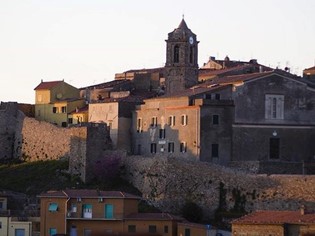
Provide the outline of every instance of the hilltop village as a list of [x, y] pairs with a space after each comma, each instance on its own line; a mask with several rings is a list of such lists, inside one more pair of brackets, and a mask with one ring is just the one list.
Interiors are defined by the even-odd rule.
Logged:
[[[123, 177], [141, 192], [142, 196], [119, 191], [105, 191], [98, 189], [61, 189], [40, 193], [40, 216], [22, 218], [10, 214], [8, 204], [11, 195], [4, 191], [0, 195], [0, 235], [39, 235], [44, 236], [61, 235], [82, 236], [105, 235], [161, 235], [165, 236], [228, 235], [315, 235], [315, 144], [315, 67], [305, 69], [302, 77], [290, 73], [290, 68], [279, 69], [260, 64], [255, 58], [244, 61], [232, 60], [227, 56], [222, 60], [212, 57], [199, 68], [198, 62], [198, 40], [183, 18], [178, 27], [168, 34], [166, 41], [166, 62], [164, 67], [132, 70], [116, 74], [113, 81], [77, 88], [62, 80], [41, 82], [35, 86], [35, 105], [8, 103], [0, 103], [0, 160], [6, 161], [16, 159], [30, 162], [67, 159], [69, 163], [69, 173], [87, 184], [95, 179], [95, 166], [100, 165], [105, 158], [115, 155], [120, 157], [124, 170]], [[203, 211], [203, 218], [198, 223], [184, 218], [179, 210], [188, 200]], [[144, 200], [158, 208], [160, 212], [143, 213], [138, 210], [138, 203]], [[219, 213], [221, 222], [227, 221], [230, 228], [224, 230], [209, 223]], [[226, 217], [223, 213], [237, 213], [235, 217]]]

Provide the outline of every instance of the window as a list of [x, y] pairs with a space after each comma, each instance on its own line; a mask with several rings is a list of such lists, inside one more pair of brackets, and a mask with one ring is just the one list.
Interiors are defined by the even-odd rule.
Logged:
[[2, 227], [2, 222], [0, 220], [0, 230]]
[[270, 153], [270, 159], [279, 159], [280, 153], [280, 139], [278, 138], [270, 138], [270, 151], [269, 149]]
[[53, 236], [53, 235], [57, 234], [57, 232], [56, 228], [49, 228], [49, 236]]
[[53, 107], [53, 113], [58, 113], [58, 108], [57, 107]]
[[180, 145], [180, 152], [185, 153], [187, 151], [186, 142], [181, 142]]
[[168, 145], [168, 151], [169, 153], [173, 153], [174, 151], [174, 142], [169, 142]]
[[135, 233], [136, 231], [136, 225], [128, 225], [128, 233]]
[[25, 236], [25, 229], [15, 229], [15, 236]]
[[69, 124], [73, 124], [73, 118], [68, 118], [68, 122]]
[[175, 126], [175, 116], [169, 116], [169, 123], [168, 121], [169, 125], [170, 126]]
[[217, 144], [212, 144], [212, 152], [211, 150], [212, 154], [212, 158], [216, 158], [219, 157], [219, 145]]
[[164, 227], [164, 233], [168, 233], [168, 226], [166, 224]]
[[165, 139], [165, 129], [160, 129], [159, 132], [159, 138], [161, 139]]
[[137, 131], [138, 133], [142, 132], [142, 118], [138, 118], [137, 121]]
[[66, 113], [66, 109], [67, 111], [66, 106], [62, 106], [61, 109], [62, 113]]
[[173, 56], [174, 63], [178, 63], [179, 61], [179, 47], [177, 44], [174, 48], [174, 58]]
[[92, 234], [92, 230], [90, 229], [84, 229], [84, 236], [91, 236]]
[[105, 204], [105, 218], [108, 219], [113, 219], [114, 217], [114, 208], [112, 204]]
[[1, 211], [4, 207], [3, 201], [0, 201], [0, 209]]
[[76, 204], [71, 204], [71, 212], [76, 213], [77, 212], [77, 208]]
[[83, 218], [92, 218], [92, 204], [83, 204], [82, 209]]
[[212, 124], [214, 125], [218, 125], [219, 123], [219, 115], [213, 115], [212, 118]]
[[38, 117], [41, 116], [41, 110], [37, 110], [37, 115]]
[[190, 53], [189, 58], [190, 63], [193, 63], [193, 47], [191, 45], [190, 49]]
[[189, 228], [185, 228], [185, 236], [190, 236], [190, 229]]
[[216, 100], [220, 100], [220, 94], [215, 94], [215, 98]]
[[153, 116], [155, 117], [152, 117], [151, 122], [151, 127], [156, 127], [157, 125], [157, 117]]
[[61, 125], [63, 127], [67, 127], [67, 122], [62, 122]]
[[184, 125], [182, 126], [187, 125], [188, 117], [188, 116], [184, 114], [184, 115], [181, 116], [181, 125]]
[[265, 95], [265, 119], [284, 119], [284, 95]]
[[49, 203], [49, 208], [47, 209], [51, 212], [54, 212], [58, 211], [58, 204], [56, 203]]
[[156, 225], [149, 225], [149, 233], [156, 233], [157, 229], [156, 231]]
[[156, 143], [151, 143], [151, 153], [156, 153], [156, 149], [157, 147]]

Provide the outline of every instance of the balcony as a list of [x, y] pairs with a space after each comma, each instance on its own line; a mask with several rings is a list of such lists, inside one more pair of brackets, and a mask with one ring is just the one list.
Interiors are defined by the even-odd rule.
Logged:
[[74, 212], [68, 211], [67, 213], [67, 217], [65, 217], [69, 220], [94, 220], [101, 221], [99, 220], [108, 221], [113, 221], [122, 220], [124, 216], [123, 217], [123, 213], [118, 213], [114, 214], [112, 218], [105, 218], [105, 214], [101, 215], [102, 214], [98, 214], [91, 212], [84, 212], [83, 214], [78, 212]]

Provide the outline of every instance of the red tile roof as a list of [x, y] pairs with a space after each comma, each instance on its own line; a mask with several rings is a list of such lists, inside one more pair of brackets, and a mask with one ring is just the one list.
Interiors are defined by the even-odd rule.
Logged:
[[302, 215], [300, 211], [258, 211], [242, 217], [233, 221], [232, 224], [283, 224], [287, 223], [296, 224], [315, 224], [315, 215], [313, 212], [312, 214], [308, 213], [303, 214]]
[[168, 213], [134, 213], [127, 216], [126, 219], [131, 220], [182, 220], [180, 221], [185, 220], [182, 218]]
[[107, 198], [125, 198], [140, 199], [140, 197], [135, 195], [123, 192], [117, 191], [103, 191], [88, 189], [67, 189], [69, 190], [59, 191], [49, 191], [40, 195], [40, 197], [47, 197], [72, 198], [79, 198], [77, 197], [84, 198], [100, 198], [98, 197]]
[[48, 90], [54, 87], [60, 83], [64, 81], [53, 81], [43, 82], [43, 81], [33, 90]]

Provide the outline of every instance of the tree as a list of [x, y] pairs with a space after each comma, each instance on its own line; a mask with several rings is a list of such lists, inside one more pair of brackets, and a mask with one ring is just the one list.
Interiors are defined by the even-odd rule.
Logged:
[[193, 222], [198, 223], [202, 220], [203, 216], [203, 212], [201, 207], [199, 207], [196, 203], [189, 201], [185, 203], [182, 208], [182, 213], [183, 217], [189, 221]]

